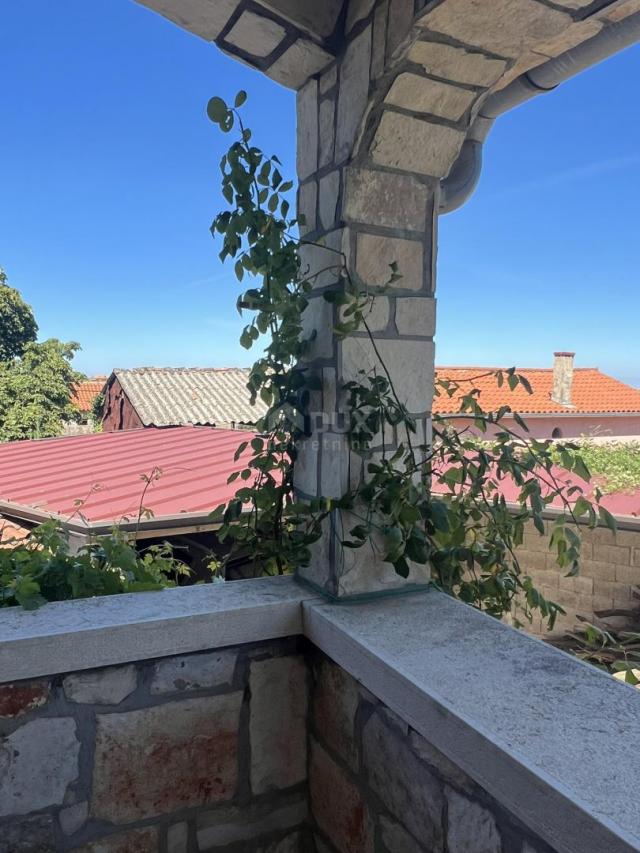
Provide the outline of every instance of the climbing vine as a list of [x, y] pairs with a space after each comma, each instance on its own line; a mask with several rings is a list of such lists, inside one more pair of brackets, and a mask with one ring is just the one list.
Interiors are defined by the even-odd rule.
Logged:
[[[530, 521], [541, 534], [545, 533], [544, 511], [554, 500], [565, 508], [551, 525], [550, 544], [559, 566], [571, 574], [579, 572], [580, 540], [575, 524], [581, 519], [594, 528], [599, 520], [614, 528], [612, 516], [555, 475], [554, 458], [560, 455], [563, 468], [588, 480], [590, 475], [575, 446], [529, 439], [525, 422], [506, 405], [495, 413], [482, 410], [473, 382], [436, 381], [436, 394], [451, 397], [469, 427], [455, 431], [444, 418], [434, 417], [431, 437], [418, 436], [418, 426], [397, 393], [366, 319], [383, 288], [370, 286], [351, 273], [342, 254], [322, 246], [333, 260], [319, 272], [304, 266], [301, 249], [310, 244], [297, 235], [304, 219], [291, 215], [288, 195], [294, 184], [283, 177], [279, 160], [256, 147], [240, 113], [247, 94], [240, 92], [231, 106], [216, 96], [208, 103], [208, 116], [222, 131], [236, 136], [221, 160], [222, 194], [229, 207], [215, 217], [211, 231], [221, 242], [220, 259], [231, 260], [239, 283], [249, 278], [252, 285], [238, 296], [237, 310], [248, 319], [239, 340], [246, 349], [262, 344], [263, 350], [251, 369], [248, 385], [253, 402], [259, 397], [268, 409], [257, 425], [258, 436], [239, 445], [236, 460], [251, 446], [249, 462], [229, 479], [240, 483], [234, 498], [214, 511], [213, 517], [220, 521], [219, 539], [231, 543], [230, 553], [216, 568], [224, 576], [225, 564], [240, 555], [253, 566], [253, 574], [285, 574], [309, 563], [312, 545], [322, 536], [323, 522], [333, 514], [343, 549], [371, 548], [402, 577], [408, 577], [413, 564], [431, 566], [433, 583], [448, 593], [499, 618], [517, 607], [528, 620], [537, 609], [552, 627], [560, 606], [541, 595], [520, 567], [516, 550]], [[345, 384], [340, 390], [346, 402], [348, 443], [356, 459], [361, 457], [363, 473], [356, 485], [339, 498], [299, 499], [293, 481], [298, 445], [311, 437], [310, 401], [321, 388], [320, 375], [305, 361], [316, 332], [306, 333], [302, 318], [318, 276], [331, 272], [335, 285], [323, 290], [324, 298], [340, 307], [336, 336], [365, 331], [381, 366]], [[390, 426], [403, 438], [397, 446], [372, 454], [369, 447]], [[530, 390], [526, 379], [513, 369], [495, 372], [496, 383]], [[518, 488], [516, 507], [507, 504], [499, 486], [508, 479]], [[390, 264], [388, 287], [401, 277], [402, 271]]]

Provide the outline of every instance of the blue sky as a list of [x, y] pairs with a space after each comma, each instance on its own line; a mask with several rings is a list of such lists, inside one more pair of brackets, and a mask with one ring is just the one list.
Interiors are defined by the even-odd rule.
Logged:
[[[281, 158], [289, 175], [294, 172], [294, 95], [130, 0], [23, 0], [3, 7], [3, 48], [0, 54], [0, 114], [3, 124], [0, 163], [0, 264], [35, 309], [42, 335], [80, 341], [83, 348], [75, 364], [87, 373], [107, 372], [114, 366], [248, 364], [252, 359], [236, 342], [242, 322], [234, 309], [237, 286], [231, 272], [220, 264], [208, 227], [220, 205], [217, 164], [227, 142], [205, 118], [205, 102], [214, 94], [230, 97], [241, 87], [249, 92], [247, 115], [258, 145]], [[640, 79], [640, 47], [635, 47], [499, 119], [489, 139], [479, 188], [464, 208], [440, 220], [437, 361], [442, 364], [550, 366], [553, 349], [576, 349], [578, 365], [594, 366], [640, 385], [639, 285], [640, 253], [640, 114], [634, 107], [633, 81]]]

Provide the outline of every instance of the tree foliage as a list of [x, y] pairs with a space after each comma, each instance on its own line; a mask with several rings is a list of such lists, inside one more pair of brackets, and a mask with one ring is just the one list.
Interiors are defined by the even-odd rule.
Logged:
[[28, 343], [21, 358], [0, 365], [0, 441], [57, 436], [62, 432], [64, 421], [73, 419], [77, 413], [71, 402], [71, 389], [83, 376], [72, 368], [71, 361], [79, 347], [77, 343], [63, 343], [54, 338], [40, 343]]
[[27, 344], [36, 340], [38, 329], [32, 309], [22, 298], [19, 291], [9, 286], [5, 272], [0, 267], [0, 362], [7, 362], [22, 355]]
[[31, 308], [23, 302], [18, 291], [6, 286], [6, 276], [0, 270], [0, 441], [50, 437], [61, 434], [64, 421], [76, 418], [79, 414], [70, 401], [74, 385], [84, 377], [71, 366], [72, 359], [80, 347], [76, 342], [65, 343], [53, 338], [42, 342], [36, 342], [37, 326]]

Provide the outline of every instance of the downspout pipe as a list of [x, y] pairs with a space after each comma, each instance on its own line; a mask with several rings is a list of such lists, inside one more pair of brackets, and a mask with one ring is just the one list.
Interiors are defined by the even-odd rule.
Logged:
[[595, 36], [563, 54], [525, 73], [501, 90], [490, 95], [482, 105], [463, 145], [461, 151], [448, 176], [441, 181], [439, 213], [448, 213], [462, 206], [472, 194], [479, 180], [482, 164], [482, 147], [496, 119], [504, 113], [542, 93], [551, 91], [563, 82], [614, 54], [640, 41], [640, 13], [636, 13], [619, 22], [606, 26]]

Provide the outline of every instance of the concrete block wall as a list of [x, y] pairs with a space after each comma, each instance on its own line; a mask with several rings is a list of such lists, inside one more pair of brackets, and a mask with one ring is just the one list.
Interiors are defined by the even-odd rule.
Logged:
[[[566, 572], [558, 567], [553, 554], [548, 548], [551, 522], [547, 521], [545, 525], [546, 534], [542, 536], [529, 524], [525, 533], [523, 545], [516, 551], [523, 571], [530, 575], [544, 596], [560, 604], [567, 613], [558, 617], [553, 633], [560, 633], [578, 624], [577, 615], [592, 619], [596, 611], [615, 609], [630, 609], [640, 607], [640, 602], [633, 599], [633, 588], [640, 586], [640, 525], [635, 529], [619, 529], [616, 534], [605, 528], [599, 527], [593, 530], [580, 526], [582, 542], [582, 561], [580, 574], [574, 577], [566, 577]], [[535, 616], [531, 625], [525, 625], [525, 629], [537, 634], [547, 634], [547, 628], [539, 616]]]
[[325, 655], [317, 652], [313, 656], [313, 681], [310, 741], [310, 807], [318, 853], [511, 853], [551, 853], [552, 849], [533, 835], [454, 764]]
[[0, 853], [51, 853], [59, 851], [82, 853], [192, 853], [199, 851], [255, 851], [259, 853], [307, 853], [312, 843], [307, 825], [307, 732], [308, 670], [300, 643], [296, 639], [259, 643], [0, 685]]

